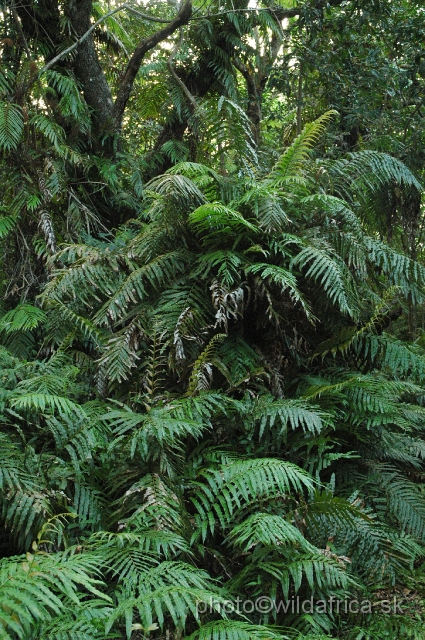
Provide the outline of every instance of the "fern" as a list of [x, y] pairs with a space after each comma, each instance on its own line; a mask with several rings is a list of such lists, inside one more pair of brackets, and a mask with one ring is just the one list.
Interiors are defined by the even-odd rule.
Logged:
[[310, 476], [296, 465], [275, 459], [265, 459], [258, 459], [237, 461], [218, 470], [210, 469], [202, 473], [205, 484], [199, 484], [196, 498], [192, 498], [201, 519], [199, 524], [204, 539], [209, 527], [213, 533], [215, 526], [215, 517], [217, 517], [221, 527], [225, 528], [231, 520], [235, 512], [244, 506], [260, 500], [275, 497], [279, 494], [284, 494], [292, 489], [297, 491], [312, 490], [313, 482]]
[[[238, 104], [223, 95], [219, 99], [213, 98], [205, 100], [193, 116], [200, 121], [199, 129], [202, 133], [201, 148], [205, 157], [216, 157], [220, 154], [231, 156], [233, 149], [239, 149], [245, 162], [245, 170], [249, 171], [250, 166], [256, 166], [258, 161], [249, 120], [244, 112]], [[233, 85], [234, 78], [221, 64], [222, 81]], [[219, 66], [212, 61], [210, 65], [218, 70]]]
[[223, 621], [210, 622], [202, 625], [199, 630], [195, 631], [189, 636], [185, 636], [184, 640], [271, 640], [278, 639], [283, 640], [288, 637], [271, 628], [258, 625], [254, 625], [240, 621], [225, 620]]
[[45, 136], [48, 140], [51, 143], [55, 146], [57, 150], [60, 150], [62, 145], [64, 144], [64, 133], [62, 127], [48, 118], [42, 114], [35, 114], [31, 120], [31, 124], [34, 128]]
[[[0, 604], [0, 628], [5, 638], [104, 638], [158, 635], [197, 640], [236, 638], [316, 638], [365, 633], [350, 616], [253, 611], [240, 618], [237, 602], [266, 596], [273, 605], [291, 597], [363, 596], [380, 587], [421, 590], [425, 507], [422, 485], [425, 455], [423, 438], [425, 361], [422, 341], [404, 342], [406, 307], [411, 324], [423, 301], [424, 268], [400, 249], [399, 236], [390, 246], [379, 240], [380, 227], [370, 214], [388, 183], [412, 196], [420, 183], [397, 161], [369, 152], [334, 160], [318, 159], [317, 145], [333, 115], [329, 112], [304, 129], [270, 171], [267, 165], [279, 153], [263, 139], [258, 164], [250, 124], [238, 103], [231, 59], [212, 34], [218, 22], [227, 47], [236, 44], [243, 60], [250, 58], [250, 40], [263, 39], [266, 49], [278, 28], [269, 11], [232, 12], [192, 23], [197, 38], [210, 42], [210, 71], [226, 86], [227, 98], [216, 97], [217, 82], [189, 113], [186, 97], [172, 85], [162, 115], [171, 132], [180, 113], [182, 136], [160, 141], [148, 158], [142, 149], [154, 147], [155, 118], [166, 85], [162, 83], [165, 50], [145, 63], [137, 82], [149, 92], [142, 121], [134, 109], [124, 128], [137, 127], [139, 136], [113, 151], [106, 146], [97, 156], [85, 154], [96, 138], [81, 88], [66, 71], [51, 70], [21, 109], [3, 102], [23, 122], [3, 148], [6, 153], [22, 145], [21, 166], [8, 167], [0, 232], [8, 240], [5, 257], [19, 255], [19, 284], [9, 284], [8, 262], [0, 321], [0, 412], [3, 459], [0, 471], [1, 574], [5, 584]], [[111, 45], [110, 58], [133, 38], [111, 20], [95, 32], [96, 46]], [[183, 45], [178, 72], [192, 90], [192, 71], [183, 69], [187, 54], [202, 66], [202, 55]], [[406, 617], [384, 627], [390, 633], [412, 633]], [[171, 160], [182, 161], [155, 178], [154, 162]], [[40, 111], [41, 88], [53, 102], [48, 111]], [[341, 148], [329, 144], [325, 153], [333, 157]], [[31, 240], [20, 232], [27, 228], [40, 236]], [[111, 65], [106, 76], [119, 82]], [[33, 289], [44, 289], [35, 303]], [[270, 620], [287, 627], [269, 627]]]
[[306, 273], [306, 277], [310, 277], [319, 282], [326, 292], [332, 302], [337, 303], [340, 311], [356, 319], [358, 316], [358, 303], [355, 298], [354, 289], [351, 276], [344, 263], [323, 246], [317, 246], [311, 245], [306, 247], [292, 260], [292, 265], [298, 265], [302, 268], [308, 266]]
[[347, 158], [330, 164], [330, 169], [337, 179], [338, 188], [341, 192], [342, 197], [346, 197], [348, 193], [367, 194], [375, 191], [384, 184], [388, 184], [393, 180], [399, 184], [414, 188], [421, 192], [422, 188], [420, 183], [410, 170], [399, 160], [385, 153], [379, 153], [369, 150], [347, 154]]
[[311, 318], [311, 310], [297, 286], [296, 278], [292, 272], [278, 266], [261, 263], [257, 263], [246, 268], [246, 273], [260, 273], [263, 279], [268, 279], [279, 286], [282, 292], [288, 290], [291, 298], [294, 302], [300, 304], [307, 316], [307, 317]]
[[133, 368], [137, 366], [138, 354], [138, 348], [140, 329], [137, 323], [132, 323], [120, 332], [110, 337], [104, 346], [102, 355], [98, 361], [99, 370], [102, 370], [110, 382], [120, 382], [129, 378]]
[[17, 221], [15, 216], [13, 215], [4, 215], [0, 217], [0, 238], [7, 236], [10, 232], [15, 226]]
[[189, 615], [199, 621], [199, 603], [204, 603], [218, 611], [227, 600], [220, 596], [218, 590], [205, 573], [182, 563], [166, 562], [143, 573], [143, 581], [139, 586], [140, 595], [136, 597], [129, 597], [126, 593], [118, 605], [106, 627], [106, 632], [110, 629], [115, 619], [121, 616], [125, 616], [127, 637], [129, 637], [133, 628], [133, 610], [137, 611], [140, 622], [136, 628], [149, 629], [156, 623], [163, 628], [166, 614], [170, 616], [176, 626], [184, 626]]
[[24, 127], [22, 109], [19, 105], [8, 102], [0, 102], [0, 147], [5, 151], [9, 151], [17, 148], [22, 136]]
[[212, 379], [212, 362], [215, 350], [217, 349], [218, 344], [224, 340], [225, 336], [224, 334], [215, 334], [193, 365], [192, 371], [188, 386], [187, 393], [189, 395], [193, 395], [197, 392], [208, 389]]
[[374, 465], [373, 474], [381, 477], [380, 480], [389, 498], [388, 503], [388, 507], [394, 515], [399, 521], [403, 528], [416, 537], [423, 539], [425, 532], [425, 509], [422, 502], [423, 500], [421, 491], [415, 484], [410, 482], [395, 469], [388, 466], [380, 465]]
[[328, 111], [314, 122], [307, 124], [288, 150], [283, 155], [276, 164], [271, 174], [271, 182], [274, 187], [281, 187], [288, 183], [290, 183], [291, 179], [296, 180], [298, 176], [302, 176], [305, 169], [307, 159], [310, 157], [311, 149], [326, 129], [329, 122], [338, 112], [332, 111]]
[[44, 554], [36, 552], [20, 558], [2, 559], [0, 569], [0, 582], [2, 586], [2, 600], [0, 606], [0, 621], [3, 637], [8, 640], [14, 637], [27, 638], [38, 621], [50, 621], [63, 610], [64, 604], [59, 596], [66, 596], [73, 604], [78, 606], [84, 593], [93, 593], [107, 601], [108, 597], [98, 590], [103, 584], [95, 577], [99, 573], [95, 557], [86, 554], [83, 559], [79, 555], [66, 554]]
[[278, 439], [286, 439], [287, 433], [288, 425], [294, 430], [299, 428], [314, 433], [320, 433], [326, 425], [332, 422], [331, 416], [323, 412], [320, 408], [302, 400], [282, 400], [278, 401], [267, 395], [263, 395], [254, 405], [250, 410], [247, 418], [259, 423], [259, 437], [261, 438], [266, 429], [274, 432]]
[[100, 309], [96, 315], [95, 320], [96, 324], [103, 324], [107, 322], [108, 316], [115, 321], [120, 318], [130, 304], [142, 301], [148, 296], [148, 290], [158, 288], [161, 284], [174, 280], [177, 274], [184, 269], [185, 261], [185, 255], [181, 252], [175, 252], [159, 256], [147, 264], [133, 271], [120, 285], [114, 292], [112, 298], [108, 299], [107, 303]]
[[208, 234], [205, 240], [206, 245], [219, 234], [227, 234], [232, 227], [237, 231], [247, 230], [256, 231], [256, 227], [244, 219], [238, 212], [233, 210], [218, 203], [205, 204], [198, 208], [189, 215], [189, 223], [199, 232]]
[[173, 417], [173, 405], [151, 409], [148, 414], [139, 414], [128, 411], [112, 411], [104, 416], [114, 430], [115, 436], [113, 448], [123, 446], [124, 435], [129, 432], [130, 438], [128, 443], [130, 448], [130, 455], [132, 458], [137, 450], [144, 460], [152, 455], [156, 457], [162, 447], [169, 446], [179, 448], [182, 438], [189, 436], [196, 437], [200, 435], [204, 428], [202, 422], [183, 418]]
[[45, 412], [47, 408], [54, 412], [62, 413], [65, 415], [71, 415], [74, 413], [80, 417], [85, 417], [83, 409], [74, 402], [64, 397], [51, 394], [39, 393], [23, 393], [16, 397], [11, 399], [10, 402], [11, 407], [16, 410], [26, 412], [36, 411]]
[[243, 551], [248, 552], [257, 544], [261, 544], [268, 547], [284, 544], [287, 544], [307, 550], [312, 549], [299, 530], [280, 516], [259, 513], [251, 516], [238, 525], [229, 533], [228, 538], [233, 544], [239, 546]]
[[39, 308], [26, 304], [28, 305], [21, 305], [10, 311], [0, 318], [0, 329], [8, 333], [19, 331], [25, 331], [35, 329], [39, 324], [44, 322], [46, 318], [46, 314]]

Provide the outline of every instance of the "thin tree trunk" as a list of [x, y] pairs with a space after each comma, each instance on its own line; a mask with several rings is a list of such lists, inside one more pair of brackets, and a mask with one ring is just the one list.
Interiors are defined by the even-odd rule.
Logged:
[[302, 117], [303, 95], [303, 91], [302, 68], [302, 63], [300, 63], [299, 75], [298, 78], [297, 101], [297, 135], [301, 134], [302, 128]]

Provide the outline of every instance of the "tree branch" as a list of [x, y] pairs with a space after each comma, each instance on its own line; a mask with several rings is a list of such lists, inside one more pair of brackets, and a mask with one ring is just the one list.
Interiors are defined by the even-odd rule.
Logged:
[[31, 53], [29, 49], [27, 41], [24, 33], [16, 10], [16, 6], [15, 2], [12, 2], [11, 7], [12, 15], [16, 25], [18, 31], [23, 43], [24, 48], [28, 57], [28, 59], [31, 59]]
[[70, 53], [89, 37], [89, 36], [99, 24], [116, 13], [126, 10], [144, 20], [160, 23], [170, 24], [170, 21], [166, 19], [162, 19], [139, 12], [126, 3], [108, 12], [99, 18], [78, 40], [47, 63], [39, 72], [39, 77], [58, 62], [61, 59]]
[[172, 76], [182, 91], [189, 101], [193, 111], [196, 111], [198, 105], [194, 96], [192, 95], [187, 87], [177, 74], [172, 65], [172, 63], [177, 53], [180, 48], [183, 41], [183, 31], [180, 27], [180, 36], [178, 41], [172, 51], [167, 61], [167, 65], [170, 72]]
[[113, 126], [116, 132], [121, 129], [123, 114], [132, 90], [136, 76], [146, 53], [152, 49], [160, 42], [164, 40], [182, 26], [188, 23], [192, 15], [192, 0], [185, 0], [181, 7], [177, 16], [166, 26], [150, 36], [140, 41], [125, 69], [124, 75], [119, 87], [112, 114]]

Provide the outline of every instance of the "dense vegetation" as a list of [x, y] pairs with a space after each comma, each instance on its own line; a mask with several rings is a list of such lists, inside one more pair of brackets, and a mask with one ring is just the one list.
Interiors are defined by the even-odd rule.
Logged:
[[421, 198], [424, 168], [425, 12], [420, 2], [309, 0], [305, 3], [181, 2], [114, 5], [89, 0], [8, 2], [1, 8], [0, 126], [1, 180], [0, 435], [0, 638], [7, 640], [90, 640], [112, 638], [171, 640], [225, 640], [422, 639], [425, 635], [425, 436], [425, 276]]

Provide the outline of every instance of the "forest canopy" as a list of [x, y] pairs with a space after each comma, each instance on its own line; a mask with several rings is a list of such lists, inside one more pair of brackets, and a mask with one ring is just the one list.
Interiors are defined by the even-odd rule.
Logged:
[[326, 640], [424, 639], [425, 635], [425, 290], [423, 187], [424, 183], [425, 7], [421, 1], [360, 0], [254, 1], [177, 0], [118, 3], [88, 0], [7, 0], [0, 8], [0, 207], [0, 638], [7, 640]]

